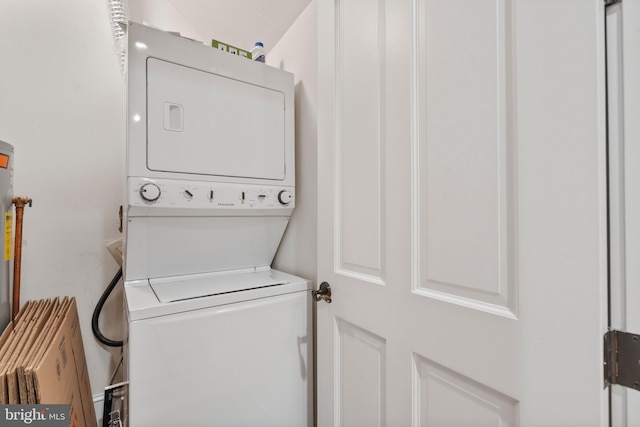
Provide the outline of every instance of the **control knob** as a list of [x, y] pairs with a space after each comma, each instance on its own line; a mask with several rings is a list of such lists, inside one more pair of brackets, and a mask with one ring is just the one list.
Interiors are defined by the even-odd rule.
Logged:
[[156, 184], [152, 183], [145, 183], [140, 189], [140, 195], [142, 199], [149, 202], [153, 202], [159, 199], [161, 192], [160, 188]]
[[278, 201], [283, 205], [287, 205], [291, 202], [292, 198], [292, 194], [288, 191], [287, 190], [283, 190], [279, 192], [278, 197]]

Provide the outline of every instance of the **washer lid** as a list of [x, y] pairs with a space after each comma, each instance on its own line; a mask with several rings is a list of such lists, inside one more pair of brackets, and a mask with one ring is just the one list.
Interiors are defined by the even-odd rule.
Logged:
[[271, 269], [257, 270], [252, 268], [244, 270], [228, 272], [222, 272], [174, 277], [165, 278], [149, 279], [149, 283], [159, 302], [165, 303], [230, 293], [241, 291], [275, 286], [287, 284], [286, 280], [274, 278]]

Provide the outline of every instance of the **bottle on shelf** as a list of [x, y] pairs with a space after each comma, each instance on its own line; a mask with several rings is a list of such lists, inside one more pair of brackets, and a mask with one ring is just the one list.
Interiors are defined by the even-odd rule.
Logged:
[[256, 42], [254, 47], [251, 50], [252, 56], [252, 60], [264, 63], [265, 61], [265, 55], [264, 46], [262, 42]]

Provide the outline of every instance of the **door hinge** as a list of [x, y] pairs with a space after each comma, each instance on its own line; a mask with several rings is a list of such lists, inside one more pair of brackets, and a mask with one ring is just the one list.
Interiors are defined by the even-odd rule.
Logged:
[[640, 391], [640, 335], [616, 330], [610, 330], [604, 336], [604, 377], [606, 385], [617, 384]]
[[605, 6], [608, 6], [616, 4], [621, 2], [623, 0], [604, 0]]

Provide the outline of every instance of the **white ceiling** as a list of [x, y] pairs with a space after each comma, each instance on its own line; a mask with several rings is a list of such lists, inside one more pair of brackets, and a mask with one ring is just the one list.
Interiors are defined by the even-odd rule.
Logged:
[[129, 1], [132, 20], [156, 26], [168, 31], [177, 31], [188, 37], [209, 43], [214, 38], [232, 45], [249, 50], [258, 41], [262, 41], [267, 52], [275, 45], [310, 2], [309, 0], [136, 0]]

